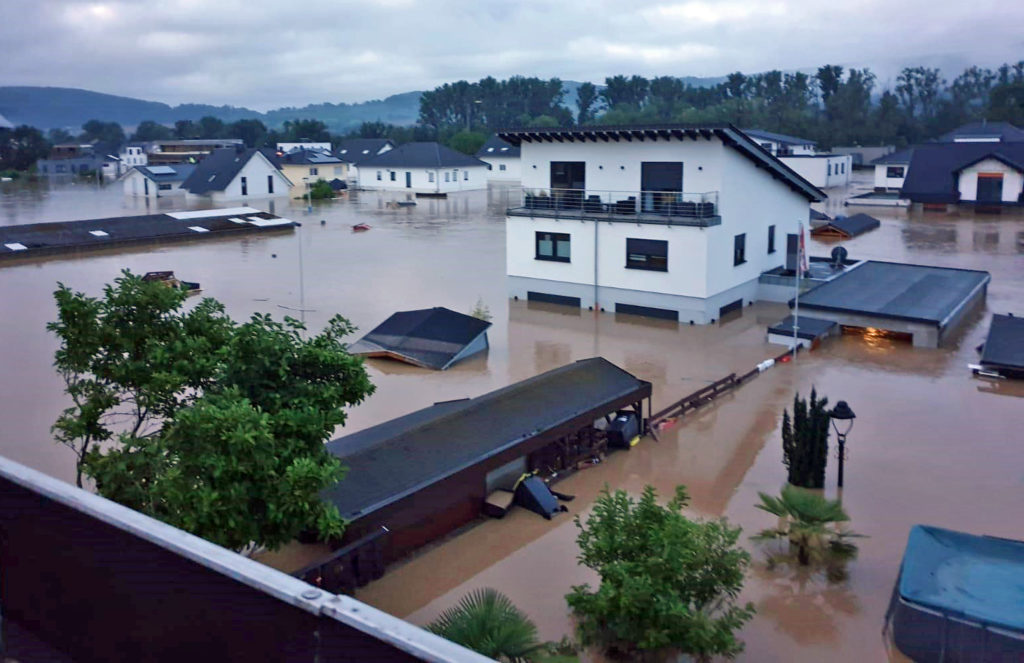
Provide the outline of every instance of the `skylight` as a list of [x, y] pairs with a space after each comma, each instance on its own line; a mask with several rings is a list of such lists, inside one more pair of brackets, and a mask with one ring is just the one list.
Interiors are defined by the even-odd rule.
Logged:
[[96, 237], [104, 237], [109, 236], [108, 233], [102, 230], [93, 230], [88, 233]]

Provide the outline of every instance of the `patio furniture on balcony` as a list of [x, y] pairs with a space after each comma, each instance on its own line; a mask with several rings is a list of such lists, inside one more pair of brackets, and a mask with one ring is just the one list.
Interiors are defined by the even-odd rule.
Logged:
[[631, 196], [627, 198], [629, 199], [616, 201], [614, 210], [615, 214], [628, 215], [636, 214], [636, 196]]

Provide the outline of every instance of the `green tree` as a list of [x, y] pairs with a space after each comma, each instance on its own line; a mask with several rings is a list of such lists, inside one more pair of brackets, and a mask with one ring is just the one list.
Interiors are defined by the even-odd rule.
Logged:
[[329, 183], [323, 179], [318, 179], [310, 188], [310, 198], [316, 200], [329, 199], [333, 198], [335, 194]]
[[577, 103], [578, 109], [577, 124], [583, 125], [589, 122], [594, 118], [595, 112], [595, 105], [598, 99], [598, 94], [596, 86], [592, 83], [588, 82], [584, 82], [579, 87], [577, 91]]
[[602, 582], [596, 592], [587, 585], [575, 586], [566, 598], [576, 618], [581, 644], [599, 646], [611, 655], [632, 660], [648, 660], [674, 650], [704, 659], [717, 655], [732, 657], [744, 649], [734, 633], [754, 615], [753, 605], [736, 606], [750, 556], [736, 545], [741, 530], [722, 520], [702, 522], [688, 519], [681, 511], [689, 502], [684, 486], [677, 487], [675, 496], [664, 506], [658, 505], [654, 488], [648, 485], [637, 502], [624, 491], [604, 490], [584, 524], [577, 515], [579, 563], [597, 572]]
[[174, 134], [177, 139], [194, 139], [199, 138], [200, 130], [197, 124], [191, 120], [179, 120], [174, 123]]
[[287, 142], [329, 142], [331, 138], [326, 126], [323, 122], [315, 119], [299, 119], [297, 120], [286, 120], [283, 125], [282, 136], [282, 141]]
[[125, 141], [125, 135], [123, 129], [117, 122], [103, 122], [99, 120], [92, 119], [82, 125], [82, 133], [79, 138], [82, 142], [95, 142], [119, 144]]
[[70, 132], [63, 128], [52, 128], [47, 133], [47, 140], [52, 144], [64, 144], [73, 142], [75, 138]]
[[336, 509], [319, 500], [319, 492], [342, 478], [341, 466], [322, 445], [346, 418], [344, 407], [359, 403], [373, 391], [361, 360], [346, 353], [342, 340], [353, 328], [337, 315], [319, 335], [304, 339], [302, 324], [288, 317], [281, 323], [259, 313], [241, 325], [228, 318], [220, 302], [207, 298], [185, 311], [186, 292], [124, 272], [95, 299], [60, 284], [55, 294], [59, 318], [47, 327], [60, 341], [54, 361], [72, 403], [52, 427], [58, 441], [73, 449], [77, 458], [77, 483], [81, 485], [83, 475], [93, 478], [101, 495], [225, 546], [239, 550], [250, 545], [277, 547], [303, 532], [315, 532], [324, 538], [340, 535], [342, 523]]
[[28, 170], [40, 159], [48, 155], [50, 146], [42, 133], [36, 128], [26, 125], [21, 125], [12, 129], [6, 128], [0, 128], [0, 170]]
[[[807, 566], [813, 562], [826, 564], [830, 570], [830, 576], [836, 579], [842, 578], [841, 564], [857, 555], [857, 547], [847, 539], [861, 536], [847, 529], [835, 526], [845, 524], [850, 520], [839, 500], [830, 500], [817, 493], [786, 484], [777, 498], [760, 492], [761, 503], [755, 507], [779, 517], [779, 526], [763, 530], [752, 538], [756, 540], [787, 540], [796, 553], [796, 557], [800, 566]], [[769, 560], [773, 564], [778, 563], [780, 556], [774, 556]]]
[[166, 140], [172, 138], [174, 133], [172, 129], [164, 125], [151, 120], [146, 120], [139, 123], [132, 137], [133, 141], [145, 141]]
[[267, 138], [268, 132], [266, 126], [259, 119], [241, 119], [226, 126], [224, 134], [227, 137], [243, 140], [247, 147], [263, 147], [267, 142]]
[[199, 138], [206, 139], [213, 139], [225, 137], [225, 125], [223, 121], [216, 117], [212, 116], [204, 116], [198, 121]]
[[452, 136], [446, 143], [448, 147], [468, 155], [474, 155], [483, 145], [487, 139], [486, 135], [479, 132], [462, 130]]
[[782, 429], [782, 435], [784, 456], [783, 461], [788, 470], [788, 482], [793, 485], [806, 488], [819, 489], [824, 486], [825, 470], [827, 465], [829, 416], [825, 408], [828, 402], [828, 398], [818, 399], [816, 391], [812, 388], [809, 404], [797, 394], [794, 396], [793, 415], [791, 420], [788, 410], [784, 410]]
[[1024, 82], [999, 84], [991, 90], [989, 100], [990, 106], [989, 117], [995, 121], [1007, 121], [1019, 125], [1024, 125]]

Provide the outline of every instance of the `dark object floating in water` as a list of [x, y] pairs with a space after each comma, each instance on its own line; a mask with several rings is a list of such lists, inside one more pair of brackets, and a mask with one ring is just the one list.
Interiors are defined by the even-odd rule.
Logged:
[[273, 258], [277, 258], [277, 254], [275, 253], [274, 253], [270, 256]]
[[986, 377], [1009, 378], [1024, 379], [1024, 317], [1018, 317], [1011, 314], [1004, 315], [994, 314], [986, 340], [977, 350], [982, 354], [978, 365], [969, 365], [975, 375]]
[[865, 214], [859, 213], [849, 217], [839, 216], [812, 229], [810, 234], [815, 237], [829, 239], [849, 239], [865, 233], [880, 227], [880, 220]]
[[492, 323], [442, 307], [396, 312], [347, 349], [350, 354], [369, 357], [381, 357], [395, 359], [425, 368], [444, 370], [456, 362], [487, 349], [488, 343], [486, 331]]
[[514, 490], [514, 502], [550, 520], [554, 514], [568, 511], [567, 507], [558, 503], [558, 499], [539, 477], [531, 475], [520, 480]]
[[143, 277], [143, 282], [161, 282], [171, 287], [185, 291], [188, 296], [199, 294], [201, 291], [200, 283], [196, 282], [183, 281], [176, 278], [173, 271], [157, 271], [146, 273]]
[[321, 224], [322, 226], [327, 224], [325, 219], [321, 219], [320, 225]]
[[418, 192], [414, 195], [419, 198], [438, 198], [442, 199], [447, 198], [447, 194], [443, 192]]
[[369, 230], [372, 227], [368, 224], [364, 223], [360, 223], [352, 226], [353, 232], [360, 232]]

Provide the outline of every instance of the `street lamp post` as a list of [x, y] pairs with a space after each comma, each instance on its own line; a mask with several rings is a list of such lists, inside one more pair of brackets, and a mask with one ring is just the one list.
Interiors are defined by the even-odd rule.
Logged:
[[312, 213], [313, 209], [311, 201], [311, 186], [309, 177], [303, 177], [303, 181], [305, 182], [306, 186], [307, 208], [307, 213]]
[[[838, 401], [834, 409], [828, 412], [834, 429], [837, 435], [838, 449], [838, 487], [842, 488], [844, 484], [844, 474], [845, 444], [847, 435], [851, 431], [856, 415], [849, 406], [846, 401]], [[845, 422], [842, 430], [840, 430], [840, 421]]]

